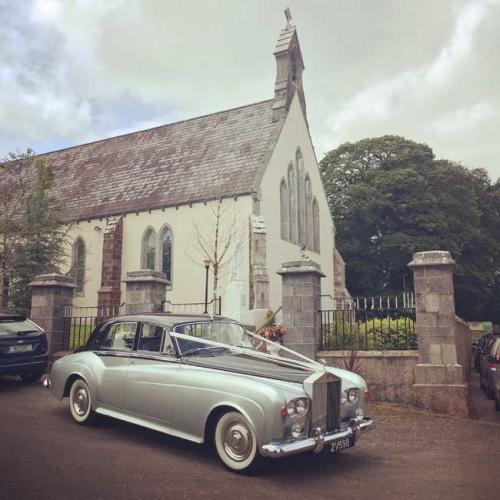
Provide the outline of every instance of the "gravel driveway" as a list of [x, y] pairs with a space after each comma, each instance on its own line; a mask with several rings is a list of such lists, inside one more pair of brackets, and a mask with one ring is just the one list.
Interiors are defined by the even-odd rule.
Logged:
[[306, 455], [268, 463], [267, 468], [258, 476], [238, 476], [223, 469], [211, 451], [204, 446], [193, 444], [108, 418], [96, 427], [80, 427], [70, 419], [66, 401], [58, 402], [40, 384], [26, 385], [14, 378], [0, 377], [0, 499], [99, 499], [236, 498], [279, 499], [340, 498], [399, 498], [452, 499], [494, 498], [500, 490], [500, 424], [493, 422], [438, 416], [383, 404], [372, 404], [369, 412], [377, 421], [376, 429], [359, 442], [357, 447], [333, 456], [327, 455], [318, 457]]

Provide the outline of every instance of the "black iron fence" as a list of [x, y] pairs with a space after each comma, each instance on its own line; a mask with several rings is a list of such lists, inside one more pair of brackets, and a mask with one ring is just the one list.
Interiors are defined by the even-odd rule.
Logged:
[[222, 311], [222, 297], [214, 298], [206, 304], [203, 302], [181, 303], [173, 303], [167, 300], [162, 302], [162, 311], [166, 312], [184, 314], [202, 314], [206, 312], [218, 315], [221, 315]]
[[320, 310], [321, 350], [412, 350], [417, 348], [417, 342], [415, 328], [415, 306], [413, 294], [406, 293], [400, 296], [380, 297], [368, 297], [333, 299], [332, 308]]
[[74, 350], [84, 345], [95, 327], [112, 317], [120, 314], [122, 306], [100, 306], [88, 307], [66, 306], [64, 311], [63, 322], [64, 335], [63, 338], [63, 350]]

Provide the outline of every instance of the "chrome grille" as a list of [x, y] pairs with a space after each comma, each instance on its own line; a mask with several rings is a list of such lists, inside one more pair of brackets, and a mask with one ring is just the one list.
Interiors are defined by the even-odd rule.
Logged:
[[340, 396], [341, 382], [339, 378], [332, 374], [326, 373], [313, 382], [312, 413], [312, 429], [321, 428], [322, 432], [328, 432], [340, 429]]

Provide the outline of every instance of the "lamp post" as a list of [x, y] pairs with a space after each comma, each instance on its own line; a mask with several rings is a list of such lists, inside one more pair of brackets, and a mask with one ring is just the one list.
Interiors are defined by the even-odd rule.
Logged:
[[208, 279], [209, 275], [210, 259], [204, 259], [203, 264], [204, 262], [205, 272], [205, 305], [204, 314], [208, 314]]

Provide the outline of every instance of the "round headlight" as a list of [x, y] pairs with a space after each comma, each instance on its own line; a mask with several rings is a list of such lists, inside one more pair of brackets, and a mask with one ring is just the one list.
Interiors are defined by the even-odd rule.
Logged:
[[309, 400], [306, 398], [297, 398], [288, 402], [286, 406], [287, 410], [287, 414], [290, 416], [301, 416], [308, 412], [309, 406]]
[[293, 424], [291, 428], [291, 434], [293, 438], [297, 438], [301, 436], [304, 432], [304, 427], [301, 423], [297, 422], [298, 423]]
[[347, 398], [350, 403], [356, 403], [359, 399], [359, 389], [357, 388], [353, 388], [349, 390], [347, 394]]

